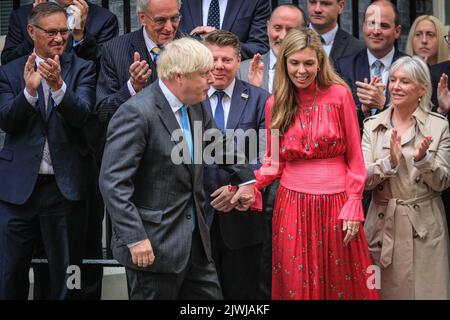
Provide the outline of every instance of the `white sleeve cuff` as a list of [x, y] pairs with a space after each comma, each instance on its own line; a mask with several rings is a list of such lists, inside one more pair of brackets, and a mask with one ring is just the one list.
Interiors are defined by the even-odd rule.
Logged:
[[128, 248], [131, 248], [138, 245], [144, 241], [145, 240], [143, 240], [133, 243], [127, 245]]
[[237, 186], [240, 187], [250, 184], [257, 182], [256, 181], [256, 179], [251, 180], [240, 184]]
[[382, 162], [381, 161], [383, 172], [387, 175], [392, 175], [396, 174], [398, 170], [399, 164], [394, 168], [391, 167], [390, 158], [390, 156], [384, 158]]
[[24, 94], [26, 99], [30, 104], [31, 105], [34, 107], [36, 107], [36, 105], [38, 98], [38, 94], [36, 91], [36, 96], [34, 97], [30, 95], [26, 89], [25, 87], [24, 89]]
[[424, 158], [418, 161], [414, 161], [414, 158], [412, 161], [414, 166], [419, 166], [424, 164], [429, 161], [431, 157], [431, 153], [427, 152], [429, 151], [427, 150], [425, 155]]
[[63, 84], [60, 89], [59, 89], [55, 91], [52, 90], [52, 98], [55, 104], [55, 106], [58, 106], [62, 101], [64, 97], [67, 87], [64, 81]]
[[132, 96], [136, 95], [136, 92], [133, 87], [131, 83], [131, 82], [130, 78], [127, 82], [127, 86], [130, 94]]

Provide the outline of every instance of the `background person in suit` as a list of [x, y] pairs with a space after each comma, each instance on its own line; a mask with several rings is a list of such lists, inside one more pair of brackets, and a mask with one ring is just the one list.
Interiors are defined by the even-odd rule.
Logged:
[[[245, 213], [234, 210], [227, 213], [216, 211], [210, 203], [209, 194], [213, 199], [214, 204], [221, 199], [232, 199], [233, 193], [228, 189], [231, 182], [231, 174], [221, 169], [216, 165], [206, 165], [205, 170], [206, 216], [207, 224], [212, 219], [211, 235], [212, 251], [223, 293], [224, 299], [255, 299], [262, 298], [259, 289], [262, 245], [264, 238], [264, 217], [260, 214], [249, 212]], [[244, 154], [254, 169], [259, 168], [265, 149], [265, 119], [264, 106], [270, 94], [265, 90], [253, 86], [235, 78], [240, 64], [240, 42], [237, 36], [227, 31], [215, 30], [207, 35], [204, 39], [204, 44], [211, 50], [214, 59], [213, 76], [214, 81], [203, 104], [205, 109], [215, 121], [218, 128], [224, 132], [228, 130], [234, 131], [240, 129], [244, 132], [235, 132], [236, 137], [235, 148]], [[253, 139], [244, 137], [246, 134], [253, 135]]]
[[405, 51], [409, 56], [418, 55], [423, 59], [431, 66], [448, 60], [449, 52], [447, 41], [445, 40], [446, 28], [438, 18], [430, 15], [423, 15], [416, 18], [409, 32], [407, 43]]
[[[343, 57], [335, 62], [335, 69], [348, 84], [352, 90], [352, 93], [356, 104], [361, 132], [362, 134], [363, 122], [364, 118], [373, 114], [383, 111], [388, 104], [388, 99], [389, 93], [386, 89], [388, 84], [388, 77], [391, 64], [399, 58], [406, 55], [395, 48], [395, 41], [400, 37], [401, 29], [399, 14], [395, 5], [389, 1], [383, 0], [378, 0], [369, 5], [365, 10], [363, 30], [365, 43], [367, 48], [362, 50], [356, 54], [348, 57]], [[380, 21], [377, 20], [379, 16]]]
[[[100, 188], [113, 223], [112, 247], [115, 258], [126, 267], [128, 289], [130, 299], [218, 299], [222, 297], [215, 266], [211, 258], [211, 247], [209, 231], [204, 215], [205, 200], [203, 185], [203, 149], [208, 146], [216, 150], [215, 159], [222, 162], [225, 156], [237, 156], [233, 153], [221, 152], [225, 146], [225, 141], [209, 115], [199, 103], [205, 99], [212, 80], [211, 70], [213, 63], [212, 53], [195, 39], [183, 38], [167, 44], [158, 61], [158, 72], [160, 79], [122, 105], [110, 121], [100, 177]], [[250, 166], [225, 164], [220, 166], [233, 174], [233, 184], [241, 184], [231, 201], [242, 210], [246, 210], [254, 201], [253, 185], [254, 177]], [[203, 140], [203, 132], [214, 128], [219, 138], [210, 144]]]
[[70, 53], [64, 52], [68, 36], [66, 12], [58, 4], [44, 3], [33, 8], [27, 28], [35, 50], [30, 56], [21, 57], [0, 68], [0, 128], [6, 132], [5, 146], [0, 152], [0, 175], [2, 179], [0, 186], [0, 229], [3, 237], [0, 243], [0, 299], [26, 299], [28, 295], [28, 274], [33, 250], [44, 251], [48, 260], [50, 279], [49, 299], [65, 299], [77, 297], [78, 290], [69, 290], [67, 286], [68, 269], [70, 265], [80, 265], [83, 239], [79, 234], [84, 234], [85, 204], [92, 182], [88, 173], [91, 168], [82, 131], [95, 100], [95, 63], [85, 61]]
[[157, 79], [156, 63], [158, 56], [164, 45], [175, 37], [180, 21], [180, 0], [138, 0], [136, 8], [138, 17], [143, 27], [135, 32], [123, 35], [110, 41], [104, 45], [99, 76], [97, 84], [97, 109], [101, 120], [107, 122], [118, 108], [122, 104], [145, 87]]
[[[100, 52], [99, 45], [117, 36], [119, 32], [119, 29], [117, 17], [108, 10], [84, 0], [59, 0], [54, 1], [65, 7], [70, 6], [79, 12], [79, 25], [75, 27], [67, 42], [67, 51], [73, 50], [78, 56], [84, 59], [98, 61]], [[33, 50], [33, 41], [29, 36], [27, 30], [27, 21], [32, 9], [36, 4], [46, 2], [46, 0], [34, 0], [34, 4], [25, 5], [13, 11], [10, 17], [5, 45], [1, 55], [1, 63], [5, 64], [19, 57], [29, 55]]]
[[345, 4], [345, 0], [307, 0], [307, 7], [308, 17], [310, 21], [310, 27], [319, 34], [325, 51], [330, 59], [332, 63], [341, 57], [355, 54], [364, 47], [363, 43], [342, 29], [338, 25], [338, 20], [339, 16], [343, 11]]
[[276, 58], [280, 49], [282, 40], [284, 39], [288, 31], [293, 28], [300, 28], [306, 25], [305, 15], [300, 7], [292, 4], [281, 4], [273, 11], [271, 16], [267, 23], [267, 32], [270, 48], [269, 52], [262, 55], [258, 53], [254, 55], [252, 59], [249, 59], [242, 62], [238, 72], [238, 78], [248, 82], [256, 86], [261, 87], [271, 93], [275, 70]]
[[180, 27], [180, 31], [185, 34], [194, 34], [202, 36], [216, 29], [221, 29], [229, 31], [237, 35], [241, 42], [241, 53], [243, 59], [251, 59], [256, 53], [265, 54], [269, 49], [267, 36], [265, 30], [265, 23], [269, 19], [271, 10], [270, 1], [264, 0], [190, 0], [182, 2], [181, 12], [182, 17]]

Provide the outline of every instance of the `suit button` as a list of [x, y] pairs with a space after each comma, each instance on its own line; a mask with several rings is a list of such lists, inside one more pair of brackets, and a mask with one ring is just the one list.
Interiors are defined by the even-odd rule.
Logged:
[[414, 231], [413, 236], [413, 238], [418, 238], [419, 235], [418, 234], [416, 231]]
[[416, 210], [417, 210], [421, 207], [420, 206], [416, 204], [412, 207]]
[[378, 215], [379, 219], [383, 219], [384, 217], [384, 213], [379, 213]]
[[417, 178], [416, 176], [415, 182], [418, 183], [421, 181], [421, 177], [419, 175]]
[[379, 191], [382, 191], [384, 187], [382, 186], [384, 185], [379, 185], [378, 188]]
[[185, 216], [187, 217], [186, 218], [189, 220], [193, 217], [189, 214]]
[[382, 247], [382, 243], [383, 242], [379, 241], [378, 240], [377, 245], [380, 249]]

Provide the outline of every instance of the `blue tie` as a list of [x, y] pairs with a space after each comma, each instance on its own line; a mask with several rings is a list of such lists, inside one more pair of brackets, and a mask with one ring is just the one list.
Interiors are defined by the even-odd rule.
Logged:
[[[374, 75], [379, 78], [383, 77], [382, 76], [381, 69], [384, 65], [383, 64], [380, 60], [376, 60], [373, 64], [374, 68]], [[371, 115], [375, 115], [377, 111], [377, 108], [371, 108]]]
[[210, 4], [208, 13], [207, 26], [215, 27], [216, 29], [220, 29], [220, 12], [219, 1], [217, 0], [212, 0]]
[[[182, 128], [184, 135], [185, 138], [188, 145], [192, 163], [194, 163], [194, 153], [192, 137], [191, 131], [189, 125], [189, 121], [187, 111], [187, 106], [182, 106], [180, 110], [181, 116], [181, 120]], [[192, 231], [194, 231], [196, 222], [195, 221], [195, 209], [193, 209], [192, 220]]]
[[150, 52], [151, 53], [153, 62], [156, 64], [157, 62], [158, 57], [161, 51], [160, 47], [158, 46], [156, 46], [152, 48]]
[[216, 91], [214, 94], [216, 95], [218, 100], [217, 103], [214, 115], [214, 119], [218, 128], [224, 133], [225, 131], [224, 108], [223, 110], [222, 100], [225, 94], [223, 91]]

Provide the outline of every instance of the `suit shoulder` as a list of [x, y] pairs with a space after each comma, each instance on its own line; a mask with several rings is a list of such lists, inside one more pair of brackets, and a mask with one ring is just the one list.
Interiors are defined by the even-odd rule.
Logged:
[[88, 2], [89, 8], [89, 10], [91, 10], [93, 15], [94, 15], [96, 20], [99, 19], [104, 20], [114, 17], [116, 15], [109, 10], [98, 5]]
[[11, 61], [6, 64], [0, 66], [1, 69], [3, 69], [5, 73], [9, 74], [13, 74], [19, 72], [23, 77], [23, 68], [28, 58], [28, 54], [27, 56], [23, 56], [15, 59]]
[[132, 38], [135, 37], [137, 32], [142, 32], [140, 28], [139, 30], [129, 33], [124, 34], [120, 36], [114, 38], [104, 43], [103, 46], [105, 48], [110, 48], [113, 50], [110, 52], [116, 52], [121, 51], [117, 49], [119, 48], [130, 43]]
[[266, 90], [260, 87], [255, 86], [251, 84], [248, 82], [241, 80], [237, 80], [240, 81], [241, 81], [244, 86], [248, 88], [249, 92], [253, 95], [261, 96], [266, 99], [270, 96], [270, 93]]
[[371, 121], [376, 119], [376, 115], [374, 115], [372, 116], [366, 117], [363, 121], [364, 125], [366, 123], [372, 122]]

